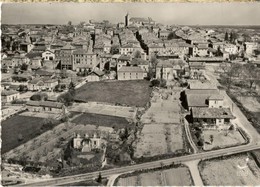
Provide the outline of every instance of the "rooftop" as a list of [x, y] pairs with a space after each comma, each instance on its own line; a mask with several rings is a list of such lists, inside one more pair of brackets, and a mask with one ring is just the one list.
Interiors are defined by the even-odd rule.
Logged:
[[62, 108], [63, 104], [58, 102], [46, 101], [28, 101], [26, 104], [26, 105], [31, 106], [38, 106], [45, 107], [58, 108]]
[[192, 107], [192, 112], [193, 118], [202, 118], [206, 119], [210, 118], [227, 119], [235, 119], [235, 118], [231, 112], [229, 108], [204, 108], [194, 107], [193, 109]]
[[213, 90], [217, 89], [217, 86], [208, 81], [204, 81], [194, 80], [195, 81], [191, 80], [193, 81], [189, 81], [189, 87], [192, 91], [192, 89], [199, 90]]
[[121, 67], [118, 71], [119, 72], [135, 72], [133, 73], [140, 72], [144, 72], [144, 70], [137, 66], [125, 66]]

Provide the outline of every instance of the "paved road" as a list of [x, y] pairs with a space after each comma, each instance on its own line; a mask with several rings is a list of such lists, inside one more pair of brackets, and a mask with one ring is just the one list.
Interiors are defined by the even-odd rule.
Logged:
[[[123, 167], [111, 169], [100, 171], [103, 177], [107, 177], [113, 175], [128, 172], [145, 169], [160, 167], [161, 167], [162, 162], [164, 165], [169, 165], [173, 163], [180, 163], [197, 160], [213, 158], [226, 155], [231, 155], [233, 154], [245, 152], [253, 150], [260, 149], [260, 144], [255, 144], [257, 145], [245, 145], [234, 147], [223, 149], [212, 151], [195, 154], [178, 157], [167, 159], [155, 161]], [[95, 172], [64, 177], [54, 178], [49, 180], [41, 181], [36, 183], [24, 184], [21, 186], [44, 186], [59, 185], [63, 185], [86, 180], [90, 180], [97, 177], [99, 173], [99, 171]]]

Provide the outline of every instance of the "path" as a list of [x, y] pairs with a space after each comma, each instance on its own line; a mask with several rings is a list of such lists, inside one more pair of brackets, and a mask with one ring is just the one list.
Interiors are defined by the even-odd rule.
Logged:
[[184, 118], [182, 118], [184, 122], [185, 131], [189, 142], [192, 147], [195, 154], [198, 153], [198, 149], [193, 140], [191, 135], [188, 121]]
[[188, 166], [192, 177], [194, 182], [194, 186], [203, 186], [203, 182], [202, 181], [199, 170], [198, 171], [198, 166], [199, 160], [195, 160], [193, 161], [185, 162], [184, 164]]
[[111, 176], [110, 176], [108, 181], [107, 186], [113, 186], [115, 182], [116, 178], [117, 178], [122, 174], [116, 174]]

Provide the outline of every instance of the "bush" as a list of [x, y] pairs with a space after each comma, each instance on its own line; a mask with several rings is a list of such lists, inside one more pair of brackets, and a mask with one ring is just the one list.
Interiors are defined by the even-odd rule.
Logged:
[[37, 93], [33, 95], [30, 97], [30, 100], [36, 101], [40, 101], [47, 100], [48, 99], [48, 95], [45, 93]]

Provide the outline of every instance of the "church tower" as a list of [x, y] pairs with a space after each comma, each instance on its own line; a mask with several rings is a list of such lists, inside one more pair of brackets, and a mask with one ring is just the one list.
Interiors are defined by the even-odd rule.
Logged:
[[125, 27], [128, 27], [129, 23], [129, 14], [127, 13], [125, 17]]

